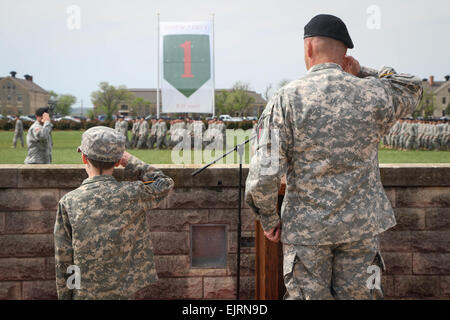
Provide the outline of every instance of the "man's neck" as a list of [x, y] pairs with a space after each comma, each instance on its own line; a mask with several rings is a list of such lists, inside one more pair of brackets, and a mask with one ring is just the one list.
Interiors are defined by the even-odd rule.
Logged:
[[311, 63], [309, 69], [316, 65], [328, 63], [334, 63], [340, 65], [342, 68], [343, 63], [343, 59], [334, 58], [330, 57], [319, 57], [310, 62]]

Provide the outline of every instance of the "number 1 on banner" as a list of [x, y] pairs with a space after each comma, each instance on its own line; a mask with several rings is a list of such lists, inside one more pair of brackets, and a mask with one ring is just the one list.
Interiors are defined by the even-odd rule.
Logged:
[[182, 78], [193, 78], [194, 76], [191, 72], [191, 41], [185, 41], [184, 43], [179, 46], [184, 49], [184, 74], [181, 75]]

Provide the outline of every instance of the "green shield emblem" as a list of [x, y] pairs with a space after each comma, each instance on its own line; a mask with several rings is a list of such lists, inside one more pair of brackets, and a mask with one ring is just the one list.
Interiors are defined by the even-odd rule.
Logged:
[[211, 78], [210, 42], [209, 35], [185, 34], [183, 35], [165, 35], [163, 38], [163, 47], [164, 79], [177, 89], [181, 93], [188, 98], [202, 86], [206, 82]]

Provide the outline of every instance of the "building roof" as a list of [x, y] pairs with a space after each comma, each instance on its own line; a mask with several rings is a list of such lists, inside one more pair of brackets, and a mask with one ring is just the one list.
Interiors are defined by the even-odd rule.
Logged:
[[48, 92], [44, 89], [38, 85], [34, 82], [29, 80], [22, 79], [15, 77], [0, 77], [0, 81], [4, 79], [7, 79], [11, 81], [19, 84], [27, 89], [27, 90], [37, 92], [48, 94]]

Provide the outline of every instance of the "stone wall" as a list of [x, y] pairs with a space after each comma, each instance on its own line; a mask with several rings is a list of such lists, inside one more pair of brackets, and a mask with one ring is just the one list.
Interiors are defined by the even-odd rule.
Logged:
[[[135, 298], [144, 299], [231, 299], [235, 297], [236, 279], [238, 170], [236, 166], [219, 166], [211, 168], [194, 177], [190, 175], [194, 168], [186, 166], [158, 165], [161, 169], [175, 180], [175, 189], [159, 207], [148, 214], [148, 221], [155, 250], [156, 267], [160, 279], [157, 283], [138, 292]], [[388, 270], [382, 277], [387, 298], [450, 298], [450, 165], [436, 165], [400, 166], [386, 165], [381, 168], [382, 179], [388, 195], [395, 209], [398, 225], [382, 236], [382, 252]], [[64, 194], [80, 185], [86, 175], [82, 166], [56, 165], [0, 165], [0, 299], [56, 299], [54, 268], [53, 228], [57, 203]], [[227, 268], [192, 268], [190, 254], [190, 226], [199, 224], [225, 225], [227, 232]], [[251, 240], [254, 236], [254, 225], [253, 215], [245, 204], [242, 213], [242, 235], [247, 240], [241, 249], [241, 298], [253, 298], [255, 285], [254, 272], [255, 251]], [[122, 169], [117, 169], [114, 175], [119, 179], [125, 179]], [[244, 179], [249, 171], [244, 167]]]

